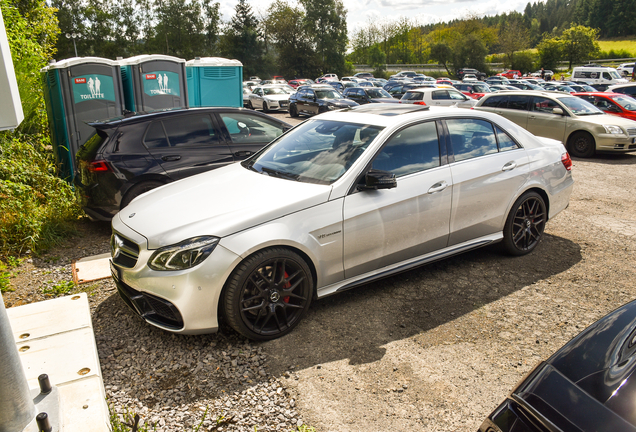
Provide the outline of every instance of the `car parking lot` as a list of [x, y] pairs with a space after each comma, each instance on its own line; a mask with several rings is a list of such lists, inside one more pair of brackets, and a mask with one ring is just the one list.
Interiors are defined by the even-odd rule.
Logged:
[[[532, 254], [510, 259], [495, 247], [477, 250], [315, 302], [300, 325], [285, 337], [265, 343], [251, 343], [227, 331], [214, 336], [175, 336], [148, 326], [125, 308], [109, 280], [95, 284], [90, 297], [97, 342], [109, 401], [119, 410], [129, 409], [140, 414], [143, 421], [160, 421], [159, 431], [185, 430], [200, 420], [207, 406], [213, 419], [220, 415], [234, 416], [239, 422], [226, 425], [224, 430], [288, 430], [299, 422], [314, 426], [319, 431], [401, 430], [474, 431], [528, 371], [595, 320], [636, 297], [635, 277], [636, 247], [636, 155], [625, 154], [574, 160], [575, 188], [568, 208], [547, 224], [545, 238]], [[2, 294], [8, 307], [17, 301], [39, 286], [39, 281], [70, 274], [70, 259], [108, 250], [108, 226], [92, 224], [94, 231], [78, 244], [67, 245], [29, 263], [15, 280], [16, 292]], [[304, 119], [291, 119], [287, 112], [273, 115], [293, 125]]]

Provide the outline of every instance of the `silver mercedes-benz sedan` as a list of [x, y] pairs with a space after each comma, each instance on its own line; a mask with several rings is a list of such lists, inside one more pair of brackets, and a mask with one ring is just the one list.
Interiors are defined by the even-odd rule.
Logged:
[[269, 340], [286, 334], [298, 324], [313, 300], [497, 241], [513, 256], [531, 252], [542, 238], [546, 222], [568, 206], [573, 184], [570, 158], [561, 142], [536, 137], [505, 118], [486, 112], [396, 104], [371, 104], [316, 116], [285, 133], [249, 159], [155, 189], [139, 197], [112, 219], [112, 273], [122, 299], [148, 323], [176, 333], [203, 333], [217, 331], [220, 316], [239, 333], [253, 340]]

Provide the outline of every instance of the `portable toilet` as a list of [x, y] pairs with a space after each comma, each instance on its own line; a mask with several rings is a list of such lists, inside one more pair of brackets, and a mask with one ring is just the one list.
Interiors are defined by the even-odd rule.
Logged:
[[205, 57], [187, 61], [186, 63], [188, 93], [191, 106], [196, 107], [224, 106], [231, 107], [243, 107], [243, 89], [242, 85], [243, 67], [241, 61], [215, 57]]
[[95, 130], [84, 122], [111, 118], [124, 115], [124, 103], [119, 66], [115, 61], [97, 57], [75, 57], [56, 62], [54, 60], [41, 70], [43, 89], [53, 147], [61, 177], [71, 181], [74, 177], [74, 158], [78, 149], [94, 134]]
[[185, 60], [170, 56], [162, 55], [140, 55], [118, 61], [120, 66], [126, 109], [132, 112], [148, 111], [171, 108], [189, 108], [186, 79]]

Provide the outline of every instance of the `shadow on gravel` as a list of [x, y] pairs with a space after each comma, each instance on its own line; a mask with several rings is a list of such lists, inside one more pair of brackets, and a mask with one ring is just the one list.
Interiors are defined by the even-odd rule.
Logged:
[[284, 373], [292, 365], [300, 369], [338, 360], [349, 359], [350, 364], [370, 363], [381, 359], [385, 353], [384, 344], [409, 337], [436, 327], [541, 280], [549, 278], [570, 268], [582, 259], [579, 245], [560, 237], [546, 235], [537, 249], [527, 256], [513, 258], [503, 254], [497, 245], [467, 253], [317, 301], [311, 307], [308, 314], [296, 329], [283, 338], [262, 344], [270, 360], [270, 372], [276, 375]]
[[598, 154], [594, 156], [594, 158], [589, 159], [571, 158], [575, 161], [595, 162], [600, 164], [613, 165], [636, 165], [636, 153], [630, 153], [628, 154]]

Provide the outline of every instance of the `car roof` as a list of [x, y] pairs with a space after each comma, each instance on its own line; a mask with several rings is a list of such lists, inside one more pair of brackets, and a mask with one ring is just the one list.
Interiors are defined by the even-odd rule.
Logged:
[[117, 127], [121, 125], [140, 123], [146, 121], [188, 113], [197, 112], [243, 112], [260, 116], [264, 115], [249, 109], [229, 107], [202, 107], [198, 108], [176, 108], [157, 110], [149, 112], [139, 112], [131, 113], [121, 116], [108, 119], [98, 120], [87, 122], [88, 125], [99, 129], [108, 129]]
[[[572, 96], [568, 93], [553, 92], [549, 91], [529, 90], [520, 90], [514, 91], [512, 90], [505, 93], [507, 95], [512, 95], [535, 96], [543, 96], [549, 98], [556, 98], [569, 97]], [[491, 94], [486, 94], [483, 99], [497, 95], [497, 93], [493, 93]]]

